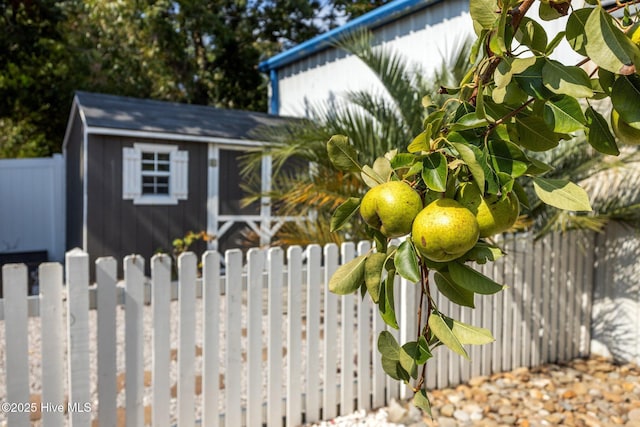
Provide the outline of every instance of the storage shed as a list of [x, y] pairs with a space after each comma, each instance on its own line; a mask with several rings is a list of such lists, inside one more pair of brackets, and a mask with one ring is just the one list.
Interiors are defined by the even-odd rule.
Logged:
[[[274, 232], [287, 218], [272, 217], [268, 199], [247, 207], [240, 207], [244, 194], [241, 188], [239, 156], [266, 143], [252, 136], [259, 127], [283, 124], [287, 119], [259, 113], [83, 92], [77, 92], [73, 102], [63, 146], [66, 163], [67, 212], [66, 248], [81, 247], [89, 253], [92, 259], [102, 256], [122, 257], [134, 253], [148, 258], [158, 251], [172, 252], [172, 240], [182, 237], [189, 231], [205, 231], [216, 238], [209, 243], [210, 248], [223, 250], [241, 245], [240, 234], [250, 229], [258, 234], [262, 243], [268, 243]], [[263, 190], [270, 188], [271, 160], [265, 156], [261, 169], [261, 185]]]

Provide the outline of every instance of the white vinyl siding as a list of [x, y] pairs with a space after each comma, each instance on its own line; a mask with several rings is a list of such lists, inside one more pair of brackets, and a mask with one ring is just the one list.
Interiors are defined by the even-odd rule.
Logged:
[[123, 200], [133, 200], [133, 204], [162, 205], [177, 204], [179, 200], [185, 200], [188, 196], [188, 152], [179, 150], [175, 145], [137, 143], [132, 147], [123, 147]]

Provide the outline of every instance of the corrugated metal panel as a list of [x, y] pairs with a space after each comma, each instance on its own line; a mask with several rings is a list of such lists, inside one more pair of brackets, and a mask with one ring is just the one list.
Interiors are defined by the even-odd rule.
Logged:
[[[334, 48], [325, 50], [279, 69], [279, 83], [280, 115], [307, 116], [313, 106], [326, 102], [330, 103], [348, 90], [368, 89], [381, 90], [379, 83], [372, 72], [358, 60]], [[377, 45], [391, 49], [403, 55], [412, 63], [420, 66], [427, 72], [440, 64], [442, 58], [458, 43], [461, 38], [472, 34], [473, 30], [471, 19], [468, 12], [468, 0], [449, 0], [445, 2], [439, 2], [374, 30]]]

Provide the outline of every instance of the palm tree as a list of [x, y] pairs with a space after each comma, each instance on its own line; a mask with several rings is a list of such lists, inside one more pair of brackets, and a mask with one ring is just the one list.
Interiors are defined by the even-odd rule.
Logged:
[[[372, 47], [372, 33], [359, 32], [339, 43], [338, 46], [363, 61], [374, 73], [384, 89], [381, 93], [364, 90], [346, 92], [342, 98], [313, 108], [309, 119], [280, 127], [261, 130], [261, 139], [279, 141], [259, 153], [253, 153], [247, 157], [244, 172], [246, 176], [256, 172], [261, 157], [266, 154], [271, 155], [274, 166], [273, 189], [268, 195], [280, 215], [297, 216], [301, 220], [285, 224], [276, 235], [274, 243], [283, 245], [336, 242], [367, 237], [365, 225], [358, 219], [339, 233], [329, 233], [329, 219], [333, 210], [351, 196], [364, 193], [367, 189], [358, 175], [335, 171], [326, 154], [326, 144], [332, 135], [341, 134], [349, 137], [353, 146], [360, 154], [361, 164], [372, 164], [377, 156], [395, 149], [403, 151], [417, 134], [423, 131], [423, 121], [428, 113], [427, 108], [416, 108], [427, 95], [436, 103], [442, 102], [437, 93], [439, 87], [434, 82], [449, 84], [460, 81], [469, 67], [470, 42], [462, 40], [448, 57], [428, 80], [424, 78], [426, 74], [419, 66], [410, 64], [400, 55], [382, 47]], [[247, 191], [254, 195], [246, 200], [248, 204], [262, 195], [254, 188]]]

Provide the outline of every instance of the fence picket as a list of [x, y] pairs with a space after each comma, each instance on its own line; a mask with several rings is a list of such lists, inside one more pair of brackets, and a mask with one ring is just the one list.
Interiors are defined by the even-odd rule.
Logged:
[[117, 262], [113, 257], [99, 258], [96, 262], [97, 304], [97, 386], [99, 406], [98, 421], [100, 426], [115, 427], [117, 422], [117, 360], [116, 333], [117, 329], [116, 314], [117, 300], [116, 296], [117, 274]]
[[[354, 294], [350, 294], [341, 296], [341, 328], [340, 335], [341, 339], [340, 374], [340, 414], [348, 414], [354, 411], [353, 375], [355, 367], [353, 358], [354, 320], [354, 310], [355, 298]], [[341, 247], [342, 257], [342, 265], [352, 260], [355, 256], [355, 247], [353, 243], [343, 243]]]
[[336, 245], [325, 245], [324, 252], [325, 269], [324, 300], [324, 319], [323, 323], [324, 331], [324, 342], [323, 357], [324, 361], [323, 370], [323, 381], [324, 379], [322, 414], [322, 419], [328, 419], [335, 418], [337, 414], [336, 363], [337, 356], [335, 351], [336, 347], [337, 324], [337, 314], [338, 296], [328, 291], [328, 283], [331, 276], [338, 266], [338, 249]]
[[151, 268], [152, 284], [151, 288], [152, 330], [152, 399], [153, 403], [151, 416], [154, 427], [168, 427], [170, 423], [170, 352], [171, 343], [169, 334], [171, 319], [170, 298], [171, 276], [171, 268], [172, 262], [171, 257], [165, 254], [153, 255], [151, 262]]
[[196, 322], [194, 306], [196, 301], [195, 288], [197, 273], [197, 258], [193, 252], [184, 252], [178, 259], [179, 281], [179, 324], [178, 347], [178, 382], [177, 387], [178, 425], [192, 427], [195, 423], [195, 332]]
[[302, 424], [301, 379], [301, 371], [300, 367], [302, 346], [301, 337], [302, 274], [302, 249], [297, 246], [293, 246], [287, 249], [288, 282], [287, 283], [287, 315], [288, 319], [287, 324], [288, 328], [287, 335], [287, 375], [286, 418], [287, 426], [294, 427]]
[[306, 338], [306, 386], [305, 413], [307, 422], [314, 422], [319, 420], [320, 402], [319, 383], [320, 361], [319, 356], [320, 352], [318, 343], [320, 339], [320, 303], [324, 287], [321, 284], [321, 262], [322, 250], [319, 245], [310, 245], [307, 249], [307, 274], [305, 334]]
[[[6, 383], [7, 403], [24, 403], [30, 401], [29, 386], [28, 345], [28, 327], [27, 304], [28, 285], [27, 276], [28, 272], [25, 264], [9, 264], [2, 267], [5, 307], [5, 332], [6, 348], [12, 349], [6, 353]], [[29, 426], [29, 411], [6, 411], [8, 426]]]
[[[67, 282], [67, 329], [69, 392], [69, 404], [82, 406], [90, 401], [90, 368], [89, 333], [88, 312], [89, 258], [88, 254], [79, 249], [74, 249], [66, 254]], [[70, 411], [69, 420], [70, 427], [88, 427], [91, 422], [91, 413], [87, 411]]]
[[242, 252], [238, 249], [226, 251], [225, 256], [226, 276], [225, 289], [226, 303], [225, 312], [226, 340], [224, 376], [225, 388], [225, 426], [238, 426], [242, 425], [241, 415], [242, 411], [241, 398], [242, 349], [241, 345], [242, 303]]
[[247, 291], [247, 409], [246, 413], [248, 426], [262, 425], [263, 405], [262, 387], [263, 379], [263, 369], [262, 365], [263, 357], [262, 351], [263, 347], [262, 339], [263, 335], [262, 325], [263, 315], [263, 277], [265, 260], [264, 251], [257, 249], [252, 249], [248, 252]]
[[[376, 342], [380, 331], [387, 329], [401, 344], [415, 339], [417, 303], [415, 286], [396, 276], [395, 308], [402, 332], [386, 327], [368, 296], [350, 295], [339, 297], [328, 292], [326, 283], [339, 265], [370, 251], [370, 241], [357, 244], [324, 246], [324, 268], [320, 245], [288, 248], [285, 271], [284, 253], [279, 247], [268, 250], [252, 249], [247, 253], [246, 300], [244, 304], [242, 252], [236, 249], [226, 253], [224, 357], [221, 365], [219, 320], [221, 307], [220, 255], [209, 251], [203, 258], [202, 296], [203, 300], [203, 403], [202, 426], [227, 426], [293, 426], [334, 417], [358, 409], [380, 407], [393, 398], [409, 397], [405, 387], [384, 375]], [[0, 302], [0, 319], [5, 319], [7, 355], [7, 401], [29, 399], [27, 329], [28, 315], [41, 315], [40, 323], [48, 332], [42, 338], [42, 402], [63, 403], [65, 382], [69, 384], [70, 426], [89, 426], [92, 414], [82, 404], [91, 402], [89, 335], [89, 310], [93, 303], [97, 309], [98, 406], [97, 421], [102, 425], [115, 425], [117, 396], [116, 380], [116, 305], [124, 301], [125, 315], [126, 425], [143, 425], [144, 367], [143, 304], [150, 299], [152, 318], [152, 425], [167, 426], [175, 415], [179, 425], [195, 425], [196, 301], [199, 295], [195, 254], [184, 254], [179, 261], [179, 285], [171, 284], [171, 259], [165, 255], [151, 258], [151, 286], [145, 286], [144, 259], [134, 256], [124, 258], [125, 289], [116, 286], [117, 260], [105, 257], [96, 262], [97, 287], [91, 288], [88, 281], [88, 254], [78, 250], [67, 253], [67, 325], [63, 324], [62, 266], [48, 263], [40, 267], [41, 297], [27, 299], [25, 266], [4, 266], [5, 300]], [[476, 296], [476, 310], [455, 305], [436, 290], [432, 274], [430, 280], [438, 309], [448, 316], [491, 330], [498, 342], [490, 345], [467, 347], [472, 364], [445, 348], [437, 349], [427, 367], [426, 388], [450, 387], [476, 376], [551, 361], [560, 361], [588, 354], [592, 282], [603, 278], [594, 276], [593, 261], [604, 254], [594, 253], [593, 234], [582, 238], [571, 234], [544, 238], [534, 244], [530, 237], [508, 236], [501, 243], [509, 257], [475, 268], [510, 288], [495, 296]], [[170, 414], [170, 302], [177, 294], [180, 311], [178, 345], [178, 413]], [[43, 410], [44, 427], [62, 424], [64, 414]], [[28, 425], [28, 417], [9, 415], [9, 425]], [[224, 402], [220, 402], [220, 372], [225, 374]], [[267, 374], [262, 371], [265, 334]], [[67, 334], [68, 357], [65, 361], [63, 332]], [[286, 350], [287, 370], [283, 371], [283, 350]], [[67, 382], [63, 377], [65, 362], [68, 370]], [[540, 261], [535, 265], [526, 263], [531, 258]], [[269, 329], [263, 331], [264, 314]], [[283, 316], [288, 328], [283, 335]]]
[[144, 387], [144, 334], [143, 325], [144, 285], [144, 260], [141, 256], [131, 255], [124, 258], [125, 298], [125, 366], [126, 377], [125, 384], [126, 420], [127, 427], [142, 427], [144, 423], [144, 409], [143, 405]]
[[203, 408], [202, 421], [202, 426], [219, 427], [219, 421], [219, 349], [219, 325], [220, 321], [219, 312], [220, 288], [220, 254], [216, 251], [206, 251], [203, 257], [203, 280], [202, 284], [203, 312], [203, 349], [202, 358], [203, 366], [202, 389]]
[[[64, 345], [65, 337], [64, 333], [63, 292], [63, 267], [57, 263], [44, 263], [39, 266], [40, 298], [40, 310], [41, 330], [46, 330], [47, 334], [42, 334], [41, 358], [42, 364], [42, 391], [41, 402], [49, 403], [56, 406], [64, 404], [65, 387], [64, 376], [65, 369], [64, 362]], [[60, 411], [42, 411], [42, 427], [56, 427], [63, 424], [64, 414]]]
[[267, 256], [268, 274], [268, 316], [267, 361], [268, 365], [267, 402], [267, 426], [282, 426], [283, 411], [282, 376], [282, 299], [283, 277], [283, 252], [281, 248], [270, 248]]
[[[371, 409], [371, 368], [371, 352], [377, 350], [371, 346], [371, 325], [370, 318], [372, 305], [370, 296], [367, 294], [361, 299], [357, 299], [357, 323], [358, 327], [357, 331], [358, 335], [357, 340], [358, 345], [357, 356], [357, 405], [358, 409]], [[358, 245], [358, 255], [365, 255], [369, 250], [372, 245], [368, 242], [360, 242]]]

